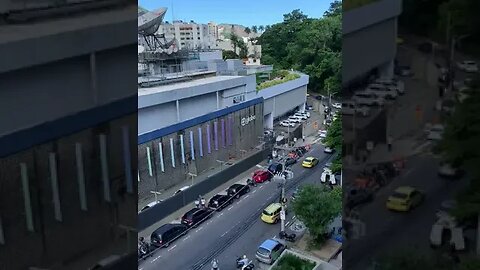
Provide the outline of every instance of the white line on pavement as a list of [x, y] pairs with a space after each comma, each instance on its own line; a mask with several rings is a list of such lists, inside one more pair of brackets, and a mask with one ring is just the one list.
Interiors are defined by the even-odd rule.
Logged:
[[151, 261], [152, 263], [159, 259], [160, 257], [161, 259], [161, 255], [160, 255]]
[[224, 213], [223, 212], [218, 215], [219, 217], [223, 215]]
[[220, 236], [223, 237], [229, 232], [227, 231]]
[[234, 207], [232, 206], [228, 208], [227, 211], [229, 211]]
[[176, 246], [175, 244], [174, 246], [173, 246], [167, 250], [169, 251], [173, 250]]
[[261, 210], [261, 208], [260, 206], [257, 210], [257, 211]]
[[191, 237], [189, 236], [187, 236], [187, 237], [182, 240], [185, 241]]
[[203, 225], [202, 227], [200, 227], [195, 231], [197, 232], [203, 229]]
[[252, 194], [256, 192], [258, 190], [255, 189], [252, 193]]
[[247, 195], [243, 198], [245, 199], [249, 197], [249, 195]]

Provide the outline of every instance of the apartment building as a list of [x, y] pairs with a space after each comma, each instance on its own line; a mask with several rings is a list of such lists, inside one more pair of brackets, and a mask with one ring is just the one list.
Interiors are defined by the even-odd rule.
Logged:
[[188, 22], [178, 21], [173, 21], [172, 23], [166, 22], [159, 27], [158, 34], [164, 34], [166, 39], [169, 40], [173, 38], [176, 38], [178, 45], [180, 49], [207, 49], [214, 48], [216, 39], [215, 35], [218, 36], [215, 25], [213, 24], [198, 24], [193, 21]]

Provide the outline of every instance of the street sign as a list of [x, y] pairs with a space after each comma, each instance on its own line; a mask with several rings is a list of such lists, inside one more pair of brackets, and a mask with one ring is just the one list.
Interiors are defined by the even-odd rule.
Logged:
[[280, 211], [280, 216], [281, 220], [285, 220], [286, 218], [285, 211], [283, 210]]

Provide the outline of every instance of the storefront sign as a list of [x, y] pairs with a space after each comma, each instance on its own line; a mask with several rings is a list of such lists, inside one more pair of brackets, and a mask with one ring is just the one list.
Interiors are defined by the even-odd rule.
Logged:
[[244, 100], [245, 102], [245, 95], [238, 95], [233, 97], [233, 102], [234, 104], [243, 102]]
[[250, 115], [252, 116], [245, 117], [241, 119], [241, 125], [244, 126], [248, 124], [252, 121], [256, 119], [255, 115]]

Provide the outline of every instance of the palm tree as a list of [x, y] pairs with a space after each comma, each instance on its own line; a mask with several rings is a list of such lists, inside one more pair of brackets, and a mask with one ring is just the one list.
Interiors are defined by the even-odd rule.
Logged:
[[258, 31], [258, 29], [256, 25], [253, 25], [251, 28], [254, 33], [257, 33]]
[[263, 25], [260, 25], [258, 28], [259, 31], [262, 32], [263, 32], [265, 28], [264, 27]]
[[265, 31], [267, 31], [272, 27], [270, 25], [266, 25], [265, 27]]
[[248, 34], [252, 33], [251, 32], [251, 29], [248, 27], [247, 27], [243, 30]]

